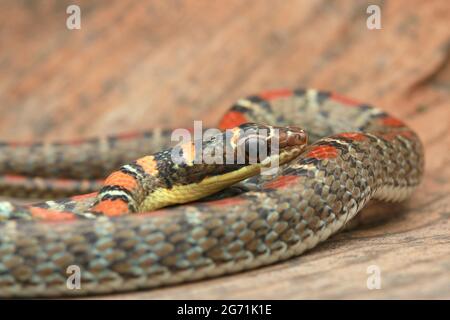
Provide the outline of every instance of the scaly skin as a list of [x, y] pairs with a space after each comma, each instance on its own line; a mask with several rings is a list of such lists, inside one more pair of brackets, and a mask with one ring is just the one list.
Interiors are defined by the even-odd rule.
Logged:
[[[230, 128], [247, 122], [264, 123], [280, 126], [295, 125], [306, 129], [313, 143], [304, 149], [298, 158], [284, 165], [276, 177], [256, 176], [245, 181], [244, 190], [229, 198], [187, 204], [145, 213], [123, 214], [123, 208], [108, 212], [101, 207], [91, 210], [103, 202], [106, 191], [57, 201], [50, 201], [33, 206], [17, 206], [7, 202], [0, 203], [0, 215], [4, 220], [0, 225], [0, 296], [49, 296], [105, 293], [149, 288], [232, 273], [283, 260], [301, 254], [338, 231], [363, 208], [367, 201], [374, 198], [391, 201], [404, 200], [420, 182], [423, 170], [423, 149], [417, 135], [402, 122], [377, 109], [334, 94], [312, 90], [277, 90], [239, 100], [223, 118], [219, 127]], [[81, 268], [81, 290], [71, 290], [66, 287], [67, 269], [71, 264]], [[124, 175], [114, 179], [114, 186], [123, 182], [124, 187], [141, 180], [132, 180], [129, 173], [121, 171]], [[155, 170], [155, 159], [146, 158], [139, 164], [144, 171]], [[1, 148], [10, 153], [8, 162], [14, 162], [14, 146], [5, 145]], [[41, 152], [40, 160], [54, 157]], [[90, 220], [98, 211], [107, 214]], [[16, 170], [16, 174], [32, 173], [25, 170]], [[119, 208], [125, 202], [118, 200]], [[15, 166], [10, 163], [2, 168]], [[42, 162], [33, 168], [42, 167]]]

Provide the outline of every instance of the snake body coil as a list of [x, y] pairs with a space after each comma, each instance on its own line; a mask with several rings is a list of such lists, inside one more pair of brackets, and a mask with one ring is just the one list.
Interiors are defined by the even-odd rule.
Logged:
[[[145, 157], [111, 174], [99, 194], [91, 194], [26, 206], [15, 205], [9, 202], [0, 202], [0, 296], [50, 296], [115, 292], [148, 288], [222, 275], [266, 265], [298, 255], [334, 234], [359, 212], [371, 198], [398, 202], [408, 197], [421, 180], [424, 159], [422, 145], [416, 134], [401, 121], [380, 110], [328, 92], [298, 89], [271, 91], [239, 100], [222, 119], [220, 128], [230, 128], [249, 122], [280, 126], [296, 125], [306, 129], [312, 141], [295, 160], [283, 165], [277, 175], [269, 178], [259, 175], [245, 180], [242, 190], [230, 197], [175, 206], [147, 213], [124, 214], [130, 207], [129, 191], [142, 186], [148, 175], [160, 172], [169, 187], [172, 167], [164, 168], [165, 158]], [[60, 189], [83, 192], [100, 187], [97, 181], [89, 180], [94, 173], [100, 179], [110, 170], [126, 162], [154, 151], [167, 141], [167, 132], [156, 131], [141, 134], [61, 144], [0, 144], [0, 170], [5, 174], [0, 180], [0, 191], [14, 190], [29, 194], [34, 189], [39, 197]], [[81, 288], [72, 290], [67, 287], [68, 266], [77, 266], [81, 272]], [[63, 173], [64, 179], [47, 179], [55, 173]], [[18, 177], [38, 173], [40, 178]], [[83, 163], [90, 163], [94, 169], [85, 168]]]

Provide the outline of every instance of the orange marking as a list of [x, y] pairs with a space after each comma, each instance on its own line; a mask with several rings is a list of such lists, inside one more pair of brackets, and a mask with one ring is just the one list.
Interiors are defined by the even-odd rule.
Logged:
[[81, 139], [74, 139], [66, 141], [65, 144], [70, 145], [74, 145], [72, 146], [79, 145], [86, 143], [87, 140], [83, 138], [79, 138]]
[[140, 165], [146, 173], [150, 175], [154, 175], [158, 172], [157, 167], [157, 162], [155, 161], [153, 156], [146, 156], [136, 160], [136, 163]]
[[128, 133], [124, 133], [116, 135], [116, 138], [120, 140], [133, 139], [141, 135], [141, 133], [137, 132], [126, 132]]
[[14, 147], [28, 147], [34, 144], [36, 142], [32, 141], [12, 141], [8, 143], [9, 146]]
[[76, 185], [80, 182], [79, 181], [70, 179], [48, 179], [49, 182], [57, 188], [71, 187]]
[[393, 117], [389, 116], [382, 119], [383, 126], [384, 125], [392, 127], [400, 127], [404, 126], [404, 123], [401, 121]]
[[129, 191], [133, 191], [136, 187], [137, 189], [137, 184], [136, 179], [132, 176], [127, 174], [120, 171], [115, 171], [107, 177], [104, 183], [105, 186], [111, 186], [115, 185], [120, 186]]
[[350, 139], [351, 140], [357, 141], [361, 141], [366, 139], [365, 135], [361, 133], [352, 133], [348, 132], [350, 133], [343, 133], [338, 135], [338, 136]]
[[12, 183], [22, 182], [28, 179], [26, 178], [28, 177], [17, 175], [4, 175], [3, 178], [6, 181]]
[[353, 106], [357, 106], [362, 104], [362, 103], [358, 101], [341, 95], [333, 92], [330, 98], [335, 101], [342, 103], [346, 105]]
[[306, 157], [320, 159], [325, 159], [336, 158], [338, 154], [336, 148], [332, 146], [329, 146], [326, 145], [322, 146], [317, 146], [310, 150], [306, 156]]
[[104, 200], [100, 202], [92, 208], [92, 211], [100, 212], [107, 216], [118, 216], [126, 214], [130, 213], [129, 212], [128, 206], [126, 202], [120, 199], [117, 199], [113, 200]]
[[266, 100], [271, 100], [283, 97], [287, 97], [292, 96], [292, 90], [286, 89], [280, 89], [276, 90], [273, 90], [264, 92], [260, 94], [260, 97]]
[[298, 177], [296, 176], [283, 176], [279, 177], [274, 180], [264, 184], [264, 188], [273, 189], [284, 188], [292, 185], [295, 184], [298, 179]]
[[[87, 180], [64, 179], [65, 178], [43, 178], [41, 179], [45, 181], [51, 185], [52, 185], [52, 188], [57, 189], [65, 189], [65, 188], [69, 189], [74, 188], [78, 185], [82, 185], [84, 183], [82, 182], [87, 182]], [[17, 177], [13, 179], [17, 180], [15, 181], [20, 181], [20, 177]]]
[[46, 209], [37, 207], [29, 207], [29, 209], [33, 217], [39, 219], [51, 221], [73, 220], [75, 220], [75, 215], [71, 213], [67, 212], [60, 212]]
[[240, 125], [249, 121], [247, 119], [241, 112], [234, 111], [230, 111], [224, 115], [221, 121], [220, 120], [219, 128], [223, 130], [232, 128]]
[[70, 197], [71, 200], [78, 201], [83, 200], [89, 198], [93, 198], [97, 196], [98, 192], [94, 192], [90, 193], [81, 195], [77, 195]]
[[230, 198], [222, 199], [209, 202], [207, 202], [207, 205], [216, 206], [227, 206], [236, 205], [241, 203], [245, 201], [244, 200], [240, 198], [236, 197], [232, 197]]

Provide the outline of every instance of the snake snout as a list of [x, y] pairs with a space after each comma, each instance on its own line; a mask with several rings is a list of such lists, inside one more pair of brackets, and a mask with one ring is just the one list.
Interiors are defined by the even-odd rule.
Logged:
[[287, 147], [304, 146], [306, 145], [308, 140], [306, 131], [299, 127], [293, 126], [288, 126], [280, 130], [279, 139], [281, 140], [279, 141], [280, 147]]

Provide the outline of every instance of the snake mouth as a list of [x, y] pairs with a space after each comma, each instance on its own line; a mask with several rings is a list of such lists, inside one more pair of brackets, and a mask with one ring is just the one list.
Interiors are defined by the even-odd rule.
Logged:
[[271, 155], [265, 159], [261, 163], [263, 167], [274, 161], [278, 161], [279, 165], [282, 165], [293, 160], [295, 158], [305, 149], [308, 144], [308, 137], [306, 132], [302, 128], [294, 126], [289, 126], [285, 127], [273, 127], [279, 130], [277, 138], [279, 146], [278, 149], [278, 154]]
[[306, 143], [301, 145], [296, 145], [284, 147], [281, 151], [277, 154], [272, 155], [263, 160], [260, 165], [262, 169], [269, 167], [274, 167], [283, 165], [293, 160], [299, 156], [303, 151], [306, 147]]

